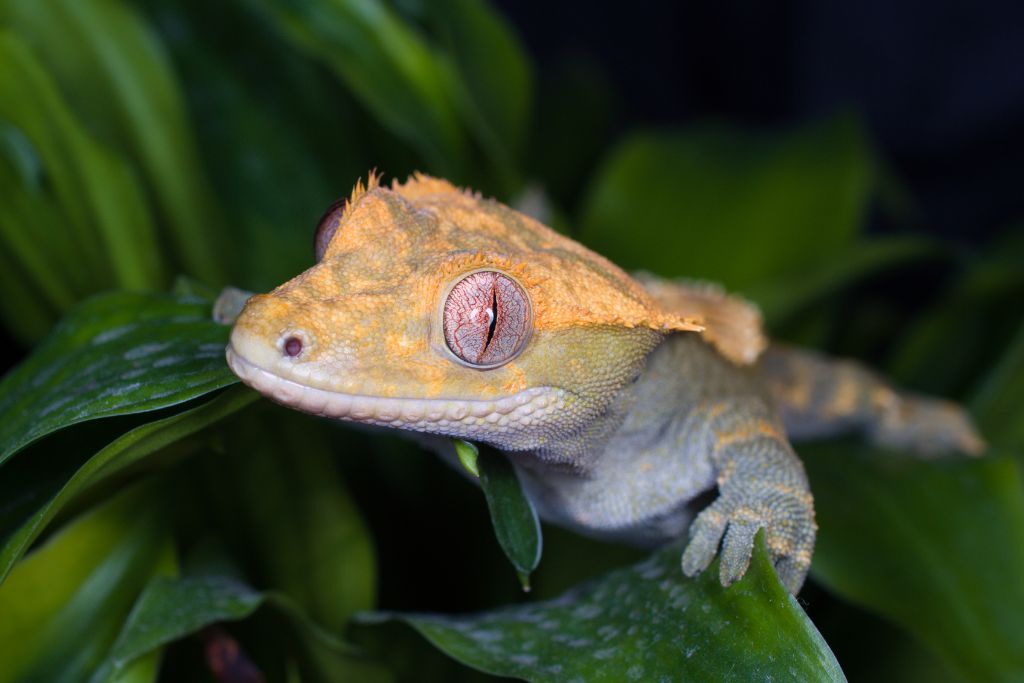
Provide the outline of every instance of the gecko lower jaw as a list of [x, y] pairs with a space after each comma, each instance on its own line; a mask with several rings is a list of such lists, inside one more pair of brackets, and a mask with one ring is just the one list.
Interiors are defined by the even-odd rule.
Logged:
[[492, 441], [496, 436], [513, 434], [540, 425], [564, 407], [567, 392], [545, 387], [526, 389], [510, 396], [494, 400], [465, 400], [381, 397], [336, 392], [303, 385], [270, 372], [245, 359], [229, 344], [226, 350], [227, 364], [242, 382], [277, 402], [308, 413], [337, 419], [437, 434]]

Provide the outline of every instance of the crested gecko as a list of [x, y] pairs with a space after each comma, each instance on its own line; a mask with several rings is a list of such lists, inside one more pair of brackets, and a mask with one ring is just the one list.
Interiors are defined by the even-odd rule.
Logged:
[[451, 437], [483, 442], [509, 454], [527, 494], [543, 519], [597, 537], [654, 545], [689, 534], [680, 565], [687, 576], [699, 573], [720, 553], [720, 583], [729, 585], [746, 573], [758, 529], [765, 528], [767, 547], [782, 583], [796, 594], [810, 566], [817, 528], [809, 482], [790, 442], [858, 430], [877, 443], [927, 455], [955, 452], [979, 455], [985, 447], [965, 413], [953, 403], [902, 393], [861, 365], [767, 342], [758, 308], [709, 284], [628, 274], [595, 252], [500, 203], [419, 173], [386, 189], [374, 174], [326, 212], [315, 233], [316, 265], [270, 292], [250, 298], [235, 322], [226, 352], [229, 365], [242, 381], [281, 404], [320, 416], [420, 432], [442, 454], [452, 455]]

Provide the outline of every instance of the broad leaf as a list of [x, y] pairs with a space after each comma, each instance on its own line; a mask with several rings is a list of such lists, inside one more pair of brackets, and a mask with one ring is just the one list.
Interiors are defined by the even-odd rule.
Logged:
[[204, 460], [215, 515], [236, 554], [249, 558], [255, 575], [265, 584], [288, 595], [318, 623], [332, 631], [340, 630], [353, 612], [371, 608], [375, 603], [376, 580], [374, 552], [365, 526], [338, 473], [330, 446], [323, 432], [324, 427], [310, 418], [266, 405], [266, 412], [250, 414], [230, 425], [225, 434], [225, 455]]
[[[172, 3], [150, 2], [187, 93], [190, 107], [196, 114], [195, 128], [212, 186], [229, 220], [223, 225], [233, 245], [245, 245], [223, 254], [224, 261], [233, 265], [233, 282], [257, 291], [267, 291], [313, 264], [312, 236], [317, 219], [330, 202], [348, 194], [356, 179], [375, 166], [396, 172], [407, 164], [393, 162], [374, 134], [366, 129], [373, 125], [330, 72], [291, 48], [275, 29], [243, 3], [212, 3], [193, 0]], [[252, 54], [261, 54], [259, 63], [252, 62]]]
[[814, 577], [841, 596], [878, 612], [908, 629], [970, 681], [1020, 680], [1024, 673], [1024, 498], [1019, 471], [1012, 460], [988, 458], [978, 461], [920, 462], [901, 454], [879, 454], [869, 458], [870, 448], [836, 444], [802, 448], [814, 492], [820, 530], [812, 570]]
[[188, 577], [177, 579], [159, 576], [149, 583], [133, 607], [104, 666], [98, 670], [91, 679], [96, 682], [117, 680], [120, 674], [141, 657], [214, 623], [242, 619], [252, 614], [264, 601], [264, 596], [246, 585], [229, 577], [214, 576]]
[[153, 575], [174, 570], [164, 518], [165, 509], [147, 487], [122, 494], [69, 524], [16, 568], [0, 591], [0, 681], [84, 681], [102, 662], [139, 592]]
[[[1022, 259], [1018, 252], [1001, 244], [994, 244], [988, 253], [971, 264], [950, 286], [939, 293], [933, 305], [915, 318], [909, 332], [897, 340], [895, 351], [887, 369], [893, 379], [916, 390], [954, 397], [976, 387], [980, 377], [988, 376], [993, 358], [1004, 351], [1002, 344], [1008, 343], [1021, 323], [1021, 301], [1024, 296], [1024, 270], [1020, 266]], [[1009, 380], [1011, 375], [1003, 375], [995, 381]], [[951, 344], [957, 353], [950, 353]]]
[[726, 590], [719, 586], [715, 564], [694, 581], [683, 577], [679, 564], [681, 548], [672, 544], [634, 567], [618, 570], [550, 601], [516, 606], [468, 616], [378, 614], [365, 616], [364, 621], [401, 620], [411, 625], [443, 651], [462, 662], [489, 673], [534, 681], [729, 680], [786, 680], [841, 681], [845, 679], [833, 655], [794, 599], [786, 592], [775, 575], [763, 543], [762, 532], [747, 576]]
[[94, 297], [70, 313], [28, 359], [0, 380], [0, 464], [27, 444], [69, 425], [103, 417], [144, 412], [175, 405], [237, 382], [223, 359], [229, 329], [210, 320], [210, 303], [194, 298], [152, 294], [116, 293]]
[[751, 285], [746, 292], [760, 307], [768, 324], [777, 323], [816, 301], [824, 301], [839, 290], [879, 271], [939, 256], [941, 252], [937, 245], [925, 238], [881, 238], [853, 244], [847, 249], [832, 257], [810, 264], [799, 273], [773, 279], [769, 282]]
[[251, 403], [259, 395], [244, 388], [236, 388], [196, 408], [137, 427], [117, 439], [94, 455], [84, 451], [60, 458], [16, 460], [5, 469], [0, 481], [0, 500], [7, 501], [0, 509], [0, 583], [31, 544], [62, 509], [80, 493], [132, 466], [136, 468], [139, 461], [159, 451], [175, 449], [179, 452], [188, 452], [196, 444], [182, 441], [213, 423]]
[[506, 454], [486, 448], [477, 461], [481, 486], [487, 501], [495, 534], [503, 550], [515, 569], [524, 590], [530, 589], [529, 577], [541, 560], [542, 546], [541, 529], [535, 508], [523, 490], [516, 471]]
[[977, 416], [981, 432], [989, 442], [1010, 450], [1019, 456], [1024, 457], [1024, 316], [1020, 328], [1009, 346], [980, 387], [972, 401], [973, 413]]
[[[475, 134], [490, 157], [494, 172], [504, 177], [498, 188], [504, 193], [512, 192], [517, 184], [516, 171], [525, 139], [532, 97], [530, 67], [516, 38], [499, 14], [484, 0], [430, 0], [422, 3], [420, 9], [458, 69], [459, 103], [460, 115]], [[481, 180], [475, 180], [475, 189], [490, 189], [480, 187]]]
[[446, 174], [463, 175], [467, 166], [467, 151], [458, 116], [458, 82], [451, 64], [442, 58], [385, 3], [374, 0], [249, 0], [249, 4], [264, 13], [294, 45], [319, 59], [332, 68], [361, 102], [394, 134], [413, 144], [434, 167]]
[[307, 680], [330, 681], [368, 681], [384, 680], [383, 672], [378, 666], [367, 661], [350, 645], [318, 627], [287, 597], [281, 594], [259, 592], [232, 576], [204, 574], [173, 579], [159, 576], [152, 580], [137, 601], [107, 659], [91, 679], [94, 683], [113, 683], [136, 662], [166, 645], [196, 633], [213, 624], [244, 619], [265, 605], [271, 607], [283, 634], [287, 634]]
[[[46, 174], [47, 183], [34, 186], [30, 177], [5, 188], [5, 195], [14, 194], [13, 204], [0, 211], [0, 235], [21, 258], [47, 259], [58, 271], [57, 275], [68, 288], [83, 282], [91, 291], [113, 285], [129, 288], [152, 288], [162, 284], [161, 263], [155, 231], [144, 194], [123, 158], [96, 140], [83, 128], [51, 78], [21, 38], [6, 31], [0, 32], [0, 117], [18, 129], [31, 146]], [[33, 243], [29, 236], [38, 234], [39, 224], [25, 209], [40, 205], [48, 207], [39, 215], [47, 232], [48, 251], [32, 256]], [[38, 286], [45, 290], [51, 285], [42, 280]]]
[[223, 284], [223, 265], [218, 263], [213, 199], [209, 193], [185, 111], [184, 102], [159, 41], [139, 16], [132, 4], [105, 0], [5, 0], [5, 19], [30, 43], [91, 132], [116, 146], [119, 153], [134, 160], [141, 169], [171, 230], [169, 242], [188, 272], [214, 285]]
[[592, 183], [584, 209], [580, 237], [586, 243], [624, 268], [650, 270], [664, 276], [682, 276], [714, 280], [736, 290], [783, 275], [795, 275], [800, 269], [835, 256], [853, 241], [866, 208], [872, 179], [869, 156], [860, 128], [846, 118], [776, 139], [721, 127], [704, 127], [678, 134], [634, 134], [613, 151]]

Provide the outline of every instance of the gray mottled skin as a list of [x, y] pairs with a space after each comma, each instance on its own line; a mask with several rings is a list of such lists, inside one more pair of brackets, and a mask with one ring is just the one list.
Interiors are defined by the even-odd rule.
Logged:
[[[757, 365], [743, 368], [730, 363], [694, 335], [672, 335], [652, 352], [639, 376], [620, 391], [610, 410], [594, 421], [586, 440], [591, 446], [583, 469], [553, 471], [542, 454], [514, 452], [525, 488], [543, 518], [594, 536], [651, 546], [689, 533], [691, 539], [681, 563], [689, 576], [704, 570], [721, 548], [720, 580], [726, 585], [741, 577], [747, 568], [756, 531], [763, 526], [781, 579], [793, 593], [800, 589], [810, 563], [816, 531], [812, 499], [804, 470], [787, 437], [821, 437], [859, 429], [881, 442], [927, 453], [971, 449], [961, 440], [974, 433], [961, 414], [950, 427], [945, 403], [901, 398], [872, 373], [855, 364], [801, 351], [773, 347]], [[695, 511], [694, 502], [716, 488], [718, 497], [702, 511]], [[889, 414], [898, 405], [904, 420], [896, 425]]]

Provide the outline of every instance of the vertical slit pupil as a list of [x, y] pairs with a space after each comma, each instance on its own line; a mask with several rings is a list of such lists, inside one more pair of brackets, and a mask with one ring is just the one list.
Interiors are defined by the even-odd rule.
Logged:
[[496, 291], [492, 291], [491, 313], [492, 313], [489, 325], [487, 338], [484, 346], [485, 350], [489, 345], [493, 338], [496, 327], [498, 310], [497, 312], [497, 306]]

